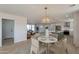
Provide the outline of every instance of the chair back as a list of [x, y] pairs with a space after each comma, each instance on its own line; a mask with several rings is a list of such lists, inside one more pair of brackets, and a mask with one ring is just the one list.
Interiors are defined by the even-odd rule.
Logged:
[[53, 34], [50, 35], [58, 39], [58, 34], [53, 33]]
[[41, 35], [38, 33], [37, 32], [34, 36], [34, 38], [39, 39], [37, 38]]
[[38, 53], [39, 48], [39, 44], [38, 40], [37, 40], [33, 38], [31, 40], [31, 53], [36, 53], [34, 54]]

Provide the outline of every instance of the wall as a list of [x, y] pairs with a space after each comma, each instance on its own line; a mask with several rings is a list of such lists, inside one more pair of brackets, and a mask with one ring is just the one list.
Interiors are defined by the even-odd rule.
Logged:
[[74, 43], [76, 47], [79, 47], [79, 11], [73, 13], [74, 23]]
[[[2, 47], [2, 29], [1, 29], [2, 28], [2, 21], [0, 20], [0, 47]], [[0, 18], [1, 19], [1, 18]]]
[[[27, 18], [26, 17], [18, 16], [10, 14], [0, 12], [0, 21], [1, 22], [2, 22], [2, 18], [7, 19], [14, 20], [15, 24], [14, 25], [14, 43], [19, 42], [24, 40], [28, 40], [26, 39], [27, 37], [27, 29], [26, 31]], [[2, 25], [0, 22], [0, 41], [0, 46], [2, 46], [2, 29], [1, 25]]]

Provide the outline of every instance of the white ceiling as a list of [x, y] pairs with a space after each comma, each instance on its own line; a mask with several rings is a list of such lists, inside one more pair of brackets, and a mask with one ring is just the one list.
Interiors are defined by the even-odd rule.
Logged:
[[43, 4], [28, 4], [30, 5], [26, 4], [3, 4], [1, 5], [0, 6], [0, 11], [3, 12], [14, 14], [24, 16], [26, 17], [27, 15], [28, 19], [28, 23], [40, 23], [42, 19], [42, 18], [45, 14], [45, 12], [44, 7], [48, 7], [48, 8], [47, 12], [49, 17], [51, 20], [51, 22], [54, 18], [55, 20], [55, 17], [60, 16], [64, 14], [70, 13], [75, 11], [78, 10], [79, 10], [79, 5], [75, 4], [77, 5], [72, 7], [71, 6], [70, 4], [47, 4], [49, 5]]

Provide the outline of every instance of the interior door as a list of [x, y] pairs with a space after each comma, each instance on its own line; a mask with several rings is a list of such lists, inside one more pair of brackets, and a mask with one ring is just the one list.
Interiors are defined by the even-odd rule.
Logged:
[[14, 20], [10, 20], [4, 19], [2, 21], [2, 35], [3, 39], [8, 38], [14, 38]]

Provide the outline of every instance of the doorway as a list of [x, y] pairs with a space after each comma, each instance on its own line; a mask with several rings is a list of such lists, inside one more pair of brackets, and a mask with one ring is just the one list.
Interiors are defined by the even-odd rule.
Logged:
[[2, 19], [2, 46], [5, 46], [14, 44], [14, 20], [4, 19]]

